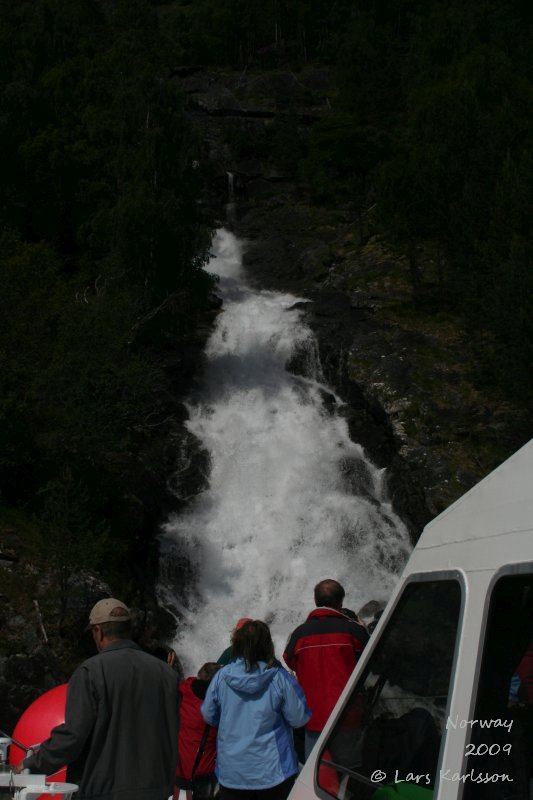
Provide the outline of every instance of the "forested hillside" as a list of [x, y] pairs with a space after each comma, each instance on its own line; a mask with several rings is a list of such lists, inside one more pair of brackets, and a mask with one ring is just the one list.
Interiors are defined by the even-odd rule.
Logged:
[[[533, 180], [532, 6], [522, 0], [474, 0], [468, 2], [433, 0], [344, 0], [307, 2], [184, 0], [159, 5], [177, 64], [208, 64], [251, 71], [280, 66], [296, 71], [311, 62], [331, 65], [335, 75], [335, 89], [327, 99], [332, 112], [312, 127], [307, 137], [298, 139], [290, 128], [291, 108], [287, 108], [288, 128], [266, 143], [307, 185], [312, 201], [327, 208], [350, 202], [355, 218], [360, 217], [408, 259], [414, 302], [459, 313], [474, 328], [488, 332], [479, 356], [484, 379], [501, 386], [503, 393], [527, 403], [531, 390], [533, 296], [532, 243]], [[246, 151], [246, 139], [238, 144]]]
[[172, 466], [165, 459], [170, 417], [177, 414], [175, 396], [186, 384], [180, 354], [193, 344], [209, 302], [212, 282], [203, 268], [211, 233], [208, 220], [200, 217], [198, 201], [202, 178], [197, 167], [197, 139], [183, 110], [182, 99], [170, 80], [169, 52], [160, 36], [155, 10], [144, 0], [104, 3], [87, 0], [40, 0], [14, 3], [4, 0], [0, 3], [2, 199], [0, 207], [0, 366], [2, 377], [0, 404], [0, 522], [3, 530], [25, 531], [22, 552], [16, 539], [14, 557], [23, 557], [28, 548], [52, 569], [53, 595], [60, 596], [63, 618], [76, 603], [73, 575], [89, 566], [112, 578], [118, 592], [132, 593], [131, 576], [135, 560], [146, 559], [146, 531], [159, 517], [158, 500]]

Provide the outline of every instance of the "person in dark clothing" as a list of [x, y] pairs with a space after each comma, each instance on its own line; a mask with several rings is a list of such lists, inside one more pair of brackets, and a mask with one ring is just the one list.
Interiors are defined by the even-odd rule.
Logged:
[[375, 615], [373, 619], [368, 623], [367, 628], [369, 634], [372, 634], [377, 626], [379, 620], [383, 614], [383, 610], [379, 610]]
[[217, 660], [217, 663], [223, 666], [225, 666], [230, 663], [233, 657], [233, 639], [237, 631], [239, 631], [245, 623], [252, 621], [251, 618], [240, 618], [237, 622], [232, 632], [231, 641], [230, 646], [226, 648]]
[[357, 615], [353, 610], [346, 608], [342, 607], [341, 611], [344, 615], [357, 622], [361, 622], [360, 621]]
[[179, 678], [183, 679], [183, 670], [179, 659], [174, 649], [163, 643], [157, 642], [148, 647], [144, 648], [146, 652], [165, 662], [174, 670], [179, 673]]
[[[205, 776], [214, 774], [215, 765], [217, 728], [211, 726], [207, 726], [201, 712], [201, 707], [211, 680], [215, 673], [222, 667], [219, 663], [207, 662], [199, 669], [197, 677], [190, 677], [180, 682], [179, 689], [179, 712], [178, 763], [175, 782], [178, 789], [192, 789], [193, 769], [195, 776]], [[199, 752], [203, 741], [202, 753]]]
[[91, 611], [89, 624], [98, 654], [86, 660], [75, 670], [68, 684], [64, 723], [53, 729], [50, 736], [33, 755], [26, 756], [17, 769], [29, 768], [33, 772], [51, 774], [66, 764], [68, 781], [79, 785], [78, 800], [166, 800], [172, 792], [177, 760], [178, 704], [178, 676], [168, 665], [145, 652], [131, 640], [131, 615], [126, 606], [115, 598], [107, 598], [98, 602]]
[[289, 638], [283, 657], [289, 668], [295, 672], [312, 712], [312, 716], [306, 726], [305, 739], [305, 758], [309, 755], [358, 660], [369, 638], [366, 628], [343, 614], [342, 609], [345, 593], [343, 588], [336, 580], [328, 579], [317, 584], [314, 591], [316, 609], [311, 612], [304, 623], [296, 628]]

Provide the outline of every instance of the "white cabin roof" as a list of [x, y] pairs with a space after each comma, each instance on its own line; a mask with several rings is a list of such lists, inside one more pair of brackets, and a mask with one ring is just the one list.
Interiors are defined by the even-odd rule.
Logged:
[[472, 569], [495, 569], [499, 563], [533, 560], [533, 439], [525, 445], [425, 527], [404, 573], [409, 573], [422, 569], [462, 568], [468, 571]]

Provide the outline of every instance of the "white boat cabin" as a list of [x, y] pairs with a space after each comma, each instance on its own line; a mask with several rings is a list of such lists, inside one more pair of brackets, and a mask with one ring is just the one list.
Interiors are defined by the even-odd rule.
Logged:
[[290, 795], [290, 800], [388, 800], [533, 800], [533, 439], [426, 527], [361, 658]]

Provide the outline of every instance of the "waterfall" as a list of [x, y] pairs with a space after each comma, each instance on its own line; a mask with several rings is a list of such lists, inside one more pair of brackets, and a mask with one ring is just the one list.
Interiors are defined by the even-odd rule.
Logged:
[[[301, 319], [302, 297], [250, 289], [243, 274], [241, 244], [230, 232], [221, 229], [215, 236], [209, 270], [219, 275], [224, 306], [207, 346], [205, 381], [199, 396], [190, 402], [188, 427], [210, 454], [209, 487], [194, 499], [186, 512], [168, 519], [161, 537], [161, 579], [159, 600], [179, 615], [180, 624], [175, 647], [190, 675], [206, 660], [215, 660], [229, 643], [230, 632], [239, 617], [263, 618], [271, 627], [277, 654], [281, 654], [288, 635], [313, 607], [313, 586], [323, 578], [336, 578], [346, 587], [346, 606], [356, 610], [370, 599], [386, 600], [409, 553], [408, 533], [384, 496], [383, 473], [368, 461], [361, 447], [350, 440], [345, 419], [331, 405], [341, 407], [342, 400], [323, 406], [324, 393], [335, 394], [323, 383], [314, 335]], [[196, 579], [188, 592], [171, 581], [168, 566], [172, 561], [189, 565]], [[305, 354], [307, 374], [303, 377], [292, 375], [284, 368], [294, 353]]]

